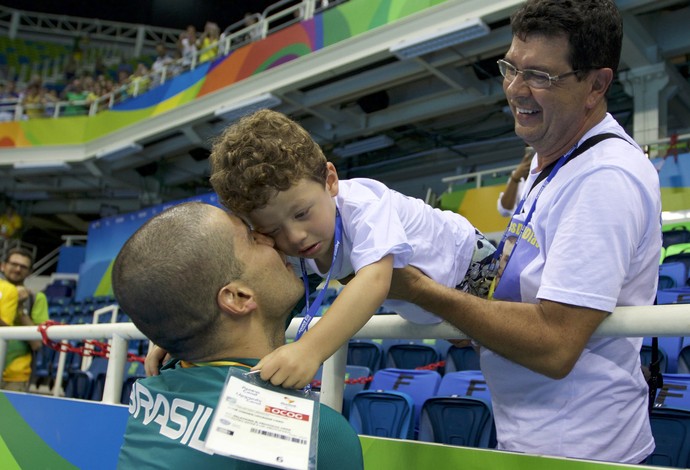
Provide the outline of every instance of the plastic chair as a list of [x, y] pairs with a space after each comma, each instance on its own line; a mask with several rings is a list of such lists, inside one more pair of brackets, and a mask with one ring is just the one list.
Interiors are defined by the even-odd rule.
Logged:
[[690, 374], [690, 344], [686, 345], [680, 351], [678, 357], [678, 374]]
[[685, 286], [688, 279], [688, 273], [686, 265], [683, 263], [678, 261], [676, 262], [664, 262], [659, 267], [659, 274], [660, 282], [659, 289], [662, 289], [661, 284], [662, 278], [667, 278], [673, 281], [674, 285], [664, 288], [672, 288]]
[[445, 370], [446, 373], [464, 370], [480, 370], [480, 361], [479, 356], [474, 348], [470, 346], [462, 347], [458, 347], [452, 344], [447, 350]]
[[686, 410], [664, 408], [653, 410], [650, 416], [650, 422], [656, 445], [654, 452], [647, 458], [647, 464], [659, 466], [686, 468], [690, 465], [690, 411]]
[[[683, 337], [658, 337], [658, 345], [663, 354], [665, 354], [665, 372], [674, 374], [679, 372], [678, 369], [678, 359], [682, 346]], [[652, 337], [644, 337], [643, 342], [643, 346], [651, 346]], [[663, 372], [664, 372], [664, 369], [659, 369]], [[651, 351], [648, 355], [651, 356]], [[661, 365], [663, 368], [663, 363]]]
[[94, 378], [90, 371], [73, 370], [68, 373], [68, 377], [64, 392], [66, 397], [73, 398], [89, 400], [90, 399], [94, 382]]
[[[366, 389], [367, 385], [366, 383], [345, 383], [344, 385], [342, 415], [348, 419], [352, 400], [357, 393]], [[367, 377], [371, 376], [371, 372], [368, 367], [351, 365], [346, 365], [345, 380]], [[320, 367], [315, 376], [314, 380], [322, 381], [322, 367]]]
[[672, 288], [671, 289], [659, 290], [657, 292], [657, 304], [661, 305], [666, 304], [677, 304], [690, 303], [690, 287], [686, 287]]
[[146, 377], [144, 374], [139, 376], [131, 376], [126, 378], [123, 383], [123, 390], [122, 388], [120, 403], [126, 405], [128, 405], [130, 401], [130, 397], [132, 389], [134, 384], [137, 380], [142, 379]]
[[663, 386], [658, 390], [654, 405], [656, 409], [668, 408], [683, 409], [690, 411], [690, 374], [663, 374]]
[[485, 379], [481, 371], [468, 370], [466, 371], [458, 371], [446, 373], [442, 379], [436, 394], [439, 396], [464, 396], [476, 398], [480, 398], [491, 403], [491, 396]]
[[419, 422], [419, 417], [422, 406], [427, 399], [436, 395], [441, 381], [441, 376], [438, 372], [431, 370], [420, 370], [408, 369], [386, 368], [378, 371], [374, 373], [372, 381], [369, 386], [369, 390], [378, 390], [403, 392], [411, 396], [415, 405], [414, 428], [418, 430]]
[[[640, 355], [641, 365], [649, 367], [651, 361], [652, 347], [649, 345], [643, 344], [640, 351]], [[660, 372], [665, 373], [667, 372], [668, 356], [664, 349], [660, 345], [658, 349], [658, 353], [660, 362], [659, 367]]]
[[690, 231], [685, 227], [675, 227], [668, 230], [662, 231], [662, 246], [665, 248], [674, 245], [689, 243], [690, 241]]
[[489, 403], [482, 399], [469, 397], [432, 397], [425, 402], [421, 411], [419, 433], [418, 440], [460, 446], [488, 448], [495, 445], [495, 427], [491, 407]]
[[354, 365], [367, 367], [373, 372], [379, 369], [382, 361], [383, 353], [383, 349], [381, 345], [372, 341], [356, 340], [349, 340], [348, 347], [347, 358], [346, 363], [349, 365]]
[[[666, 254], [664, 260], [662, 264], [678, 262], [682, 262], [686, 268], [686, 272], [690, 272], [690, 243], [683, 243], [685, 244], [673, 245], [666, 248]], [[687, 280], [679, 285], [682, 286], [686, 285]]]
[[52, 374], [53, 368], [53, 361], [57, 359], [56, 351], [44, 345], [38, 351], [33, 354], [32, 369], [30, 383], [35, 384], [36, 388], [45, 383], [49, 385], [53, 378], [54, 378]]
[[386, 367], [390, 368], [407, 369], [413, 369], [435, 363], [439, 361], [440, 356], [437, 350], [433, 347], [425, 344], [405, 343], [398, 343], [390, 346], [386, 354]]
[[353, 398], [349, 420], [354, 429], [358, 434], [401, 439], [412, 439], [414, 435], [413, 421], [414, 407], [413, 399], [407, 393], [394, 391], [380, 391], [366, 390], [357, 393]]

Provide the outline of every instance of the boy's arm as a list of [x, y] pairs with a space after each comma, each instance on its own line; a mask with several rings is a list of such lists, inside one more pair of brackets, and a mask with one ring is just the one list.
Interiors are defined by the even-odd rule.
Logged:
[[261, 378], [274, 384], [289, 388], [301, 388], [310, 383], [322, 362], [333, 354], [343, 344], [365, 325], [388, 295], [393, 268], [393, 255], [388, 255], [379, 261], [360, 269], [351, 281], [344, 287], [326, 313], [313, 328], [309, 329], [300, 340], [279, 348], [263, 358], [252, 370], [261, 370]]

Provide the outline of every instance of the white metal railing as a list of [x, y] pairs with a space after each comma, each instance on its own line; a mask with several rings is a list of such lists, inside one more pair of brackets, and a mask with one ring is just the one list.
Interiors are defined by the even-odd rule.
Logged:
[[[690, 304], [684, 305], [666, 305], [643, 307], [619, 307], [596, 329], [595, 336], [628, 337], [661, 336], [690, 336]], [[145, 339], [144, 335], [131, 323], [115, 323], [109, 324], [75, 325], [61, 325], [48, 328], [47, 335], [53, 341], [109, 338], [111, 342], [110, 356], [102, 401], [106, 403], [119, 403], [123, 381], [123, 370], [127, 355], [128, 341], [132, 339]], [[467, 338], [462, 332], [447, 323], [428, 325], [413, 324], [396, 315], [376, 315], [356, 334], [354, 338], [455, 339]], [[322, 402], [337, 410], [341, 410], [347, 344], [324, 363], [321, 393]], [[0, 365], [5, 363], [7, 340], [31, 340], [42, 339], [35, 327], [0, 327]], [[288, 338], [293, 338], [302, 319], [295, 318], [286, 332]], [[55, 380], [60, 380], [62, 375], [60, 370]], [[65, 353], [60, 353], [63, 366]]]
[[[644, 146], [645, 153], [650, 158], [658, 158], [673, 155], [674, 150], [679, 154], [688, 152], [690, 149], [690, 133], [686, 133], [681, 135], [677, 135], [659, 139]], [[477, 189], [481, 187], [483, 178], [488, 177], [492, 178], [498, 175], [504, 174], [508, 175], [512, 171], [517, 168], [518, 164], [510, 165], [457, 175], [442, 178], [441, 182], [447, 184], [447, 192], [452, 192], [456, 183], [474, 178]]]
[[494, 175], [503, 173], [507, 173], [517, 168], [518, 164], [514, 164], [512, 165], [504, 166], [486, 170], [447, 177], [442, 178], [442, 182], [448, 184], [447, 192], [452, 192], [453, 188], [453, 183], [471, 178], [475, 178], [476, 187], [479, 188], [482, 186], [482, 177], [490, 175]]

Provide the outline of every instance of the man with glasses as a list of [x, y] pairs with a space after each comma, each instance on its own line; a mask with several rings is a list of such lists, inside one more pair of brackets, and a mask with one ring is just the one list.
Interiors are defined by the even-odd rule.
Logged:
[[[24, 282], [31, 272], [33, 264], [33, 256], [31, 252], [23, 248], [15, 248], [8, 250], [4, 261], [0, 266], [0, 271], [5, 280], [16, 288], [18, 296], [15, 308], [16, 314], [10, 326], [34, 326], [49, 320], [47, 299], [44, 293], [40, 292], [35, 293], [24, 286]], [[7, 355], [0, 388], [15, 391], [28, 391], [31, 377], [33, 353], [42, 347], [40, 340], [26, 341], [13, 340], [8, 342]]]
[[391, 294], [415, 303], [449, 321], [481, 345], [481, 366], [491, 392], [500, 449], [521, 452], [630, 463], [642, 463], [655, 448], [647, 413], [647, 386], [640, 367], [641, 338], [606, 338], [593, 336], [596, 329], [616, 306], [654, 304], [661, 242], [659, 183], [657, 173], [638, 145], [607, 112], [606, 94], [619, 63], [623, 33], [621, 16], [613, 0], [580, 0], [576, 1], [528, 0], [511, 17], [513, 40], [504, 58], [498, 61], [507, 100], [514, 117], [516, 134], [536, 150], [523, 197], [496, 252], [501, 254], [502, 277], [494, 287], [493, 301], [477, 298], [437, 284], [409, 267], [395, 273]]

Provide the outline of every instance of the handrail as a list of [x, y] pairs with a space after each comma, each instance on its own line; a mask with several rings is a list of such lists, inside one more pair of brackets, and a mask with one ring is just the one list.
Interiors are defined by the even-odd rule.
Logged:
[[481, 187], [481, 181], [483, 176], [490, 174], [509, 172], [515, 169], [519, 164], [514, 164], [496, 168], [458, 175], [447, 177], [442, 178], [442, 183], [448, 183], [448, 192], [452, 192], [452, 183], [463, 179], [472, 178], [472, 177], [476, 178], [476, 187], [479, 188]]
[[[604, 321], [594, 333], [594, 337], [690, 336], [690, 304], [638, 307], [618, 307]], [[122, 373], [127, 355], [127, 342], [132, 339], [145, 339], [144, 335], [131, 323], [115, 323], [113, 324], [69, 325], [54, 326], [47, 329], [47, 335], [52, 341], [112, 338], [110, 354], [103, 399], [104, 403], [118, 403], [122, 386]], [[357, 338], [458, 339], [467, 337], [461, 331], [447, 323], [420, 325], [409, 322], [396, 315], [376, 315], [353, 337]], [[321, 401], [339, 411], [342, 402], [343, 382], [345, 375], [345, 363], [343, 356], [348, 345], [344, 345], [337, 354], [326, 361], [322, 381]], [[7, 340], [32, 340], [41, 339], [41, 335], [35, 327], [0, 327], [0, 364], [4, 364], [7, 350]], [[286, 333], [288, 338], [294, 338], [302, 318], [295, 318], [291, 323]]]

